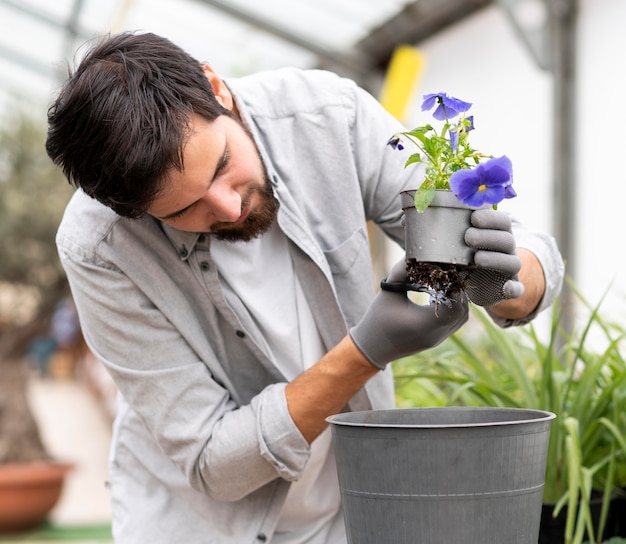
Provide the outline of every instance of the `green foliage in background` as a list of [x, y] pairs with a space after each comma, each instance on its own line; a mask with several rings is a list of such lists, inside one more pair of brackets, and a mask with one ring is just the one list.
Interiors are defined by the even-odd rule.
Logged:
[[72, 193], [72, 189], [46, 155], [44, 144], [46, 136], [45, 111], [35, 110], [42, 116], [38, 120], [17, 105], [13, 111], [1, 117], [0, 136], [0, 462], [26, 462], [49, 459], [26, 396], [27, 376], [24, 355], [34, 337], [47, 334], [49, 319], [58, 300], [67, 294], [68, 288], [66, 279], [58, 258], [54, 239], [64, 208]]
[[[65, 206], [72, 193], [72, 189], [61, 173], [47, 157], [44, 146], [46, 135], [45, 118], [37, 119], [16, 107], [13, 113], [4, 115], [1, 125], [0, 136], [0, 282], [20, 288], [28, 288], [38, 295], [39, 303], [34, 313], [51, 306], [65, 287], [64, 275], [56, 251], [54, 237]], [[1, 316], [12, 325], [10, 316]]]
[[[625, 329], [602, 318], [598, 306], [592, 308], [578, 293], [578, 298], [588, 315], [578, 331], [564, 331], [559, 327], [560, 307], [558, 301], [553, 307], [550, 331], [543, 340], [533, 324], [517, 328], [501, 329], [481, 310], [475, 309], [473, 323], [434, 349], [394, 363], [398, 407], [463, 405], [472, 406], [515, 407], [545, 410], [555, 413], [557, 417], [551, 428], [544, 496], [544, 503], [557, 503], [557, 511], [567, 504], [566, 543], [581, 543], [585, 529], [594, 538], [589, 505], [592, 490], [602, 490], [603, 500], [600, 534], [606, 520], [610, 499], [626, 485], [626, 364], [621, 352]], [[598, 335], [602, 348], [593, 348], [591, 338]], [[582, 509], [576, 508], [581, 498]]]

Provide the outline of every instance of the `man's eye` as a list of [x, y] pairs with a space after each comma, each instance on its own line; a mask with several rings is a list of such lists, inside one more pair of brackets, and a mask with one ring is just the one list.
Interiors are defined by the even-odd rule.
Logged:
[[230, 152], [228, 148], [226, 148], [217, 166], [215, 175], [217, 176], [218, 175], [224, 171], [228, 165], [230, 160]]
[[180, 218], [186, 214], [189, 211], [190, 207], [188, 207], [186, 208], [181, 210], [174, 214], [169, 216], [168, 219], [171, 220]]

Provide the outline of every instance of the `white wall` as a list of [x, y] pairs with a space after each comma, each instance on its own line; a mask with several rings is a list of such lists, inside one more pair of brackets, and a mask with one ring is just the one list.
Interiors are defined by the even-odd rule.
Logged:
[[[552, 144], [552, 77], [538, 67], [517, 36], [501, 8], [496, 4], [419, 46], [428, 60], [407, 124], [413, 126], [430, 120], [430, 113], [420, 111], [422, 93], [442, 91], [472, 103], [476, 129], [471, 136], [473, 145], [482, 151], [496, 155], [505, 154], [513, 161], [515, 186], [519, 197], [504, 202], [499, 208], [511, 211], [530, 227], [553, 233]], [[622, 157], [626, 157], [626, 59], [626, 34], [623, 25], [626, 21], [626, 0], [581, 0], [579, 19], [578, 84], [578, 154], [575, 166], [578, 187], [576, 284], [590, 303], [597, 303], [612, 281], [610, 296], [603, 306], [603, 313], [615, 315], [626, 326], [626, 310], [623, 306], [626, 289], [626, 258], [614, 251], [622, 246], [623, 220], [626, 216], [626, 167], [622, 167]]]
[[626, 22], [626, 2], [622, 0], [583, 0], [581, 9], [579, 39], [578, 147], [577, 178], [579, 190], [578, 209], [579, 224], [577, 229], [580, 278], [578, 283], [586, 294], [599, 298], [612, 281], [607, 305], [622, 324], [626, 322], [626, 256], [621, 254], [624, 243], [626, 211], [626, 170], [624, 166], [626, 157], [626, 32], [624, 26]]

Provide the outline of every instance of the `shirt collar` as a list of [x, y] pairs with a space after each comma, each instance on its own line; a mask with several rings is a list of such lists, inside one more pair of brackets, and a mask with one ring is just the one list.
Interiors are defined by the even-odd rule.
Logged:
[[185, 261], [193, 251], [197, 243], [204, 242], [207, 238], [207, 234], [189, 232], [183, 231], [175, 228], [163, 222], [159, 222], [165, 234], [175, 248], [181, 260]]
[[263, 164], [266, 170], [268, 176], [274, 185], [277, 185], [279, 177], [272, 163], [272, 161], [265, 147], [263, 139], [248, 107], [237, 91], [236, 86], [232, 86], [232, 80], [226, 80], [225, 83], [231, 93], [239, 115], [240, 120], [252, 136], [254, 142], [259, 152]]

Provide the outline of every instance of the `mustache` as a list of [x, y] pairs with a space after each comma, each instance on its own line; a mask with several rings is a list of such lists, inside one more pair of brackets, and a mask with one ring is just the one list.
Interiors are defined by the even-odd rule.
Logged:
[[265, 184], [261, 185], [257, 184], [249, 188], [242, 202], [242, 213], [248, 207], [256, 191], [259, 195], [259, 203], [242, 223], [237, 224], [229, 223], [219, 223], [212, 226], [211, 232], [218, 240], [233, 241], [249, 241], [260, 236], [268, 230], [275, 220], [277, 216], [279, 206], [279, 202], [275, 197], [273, 192], [272, 185], [266, 176]]

